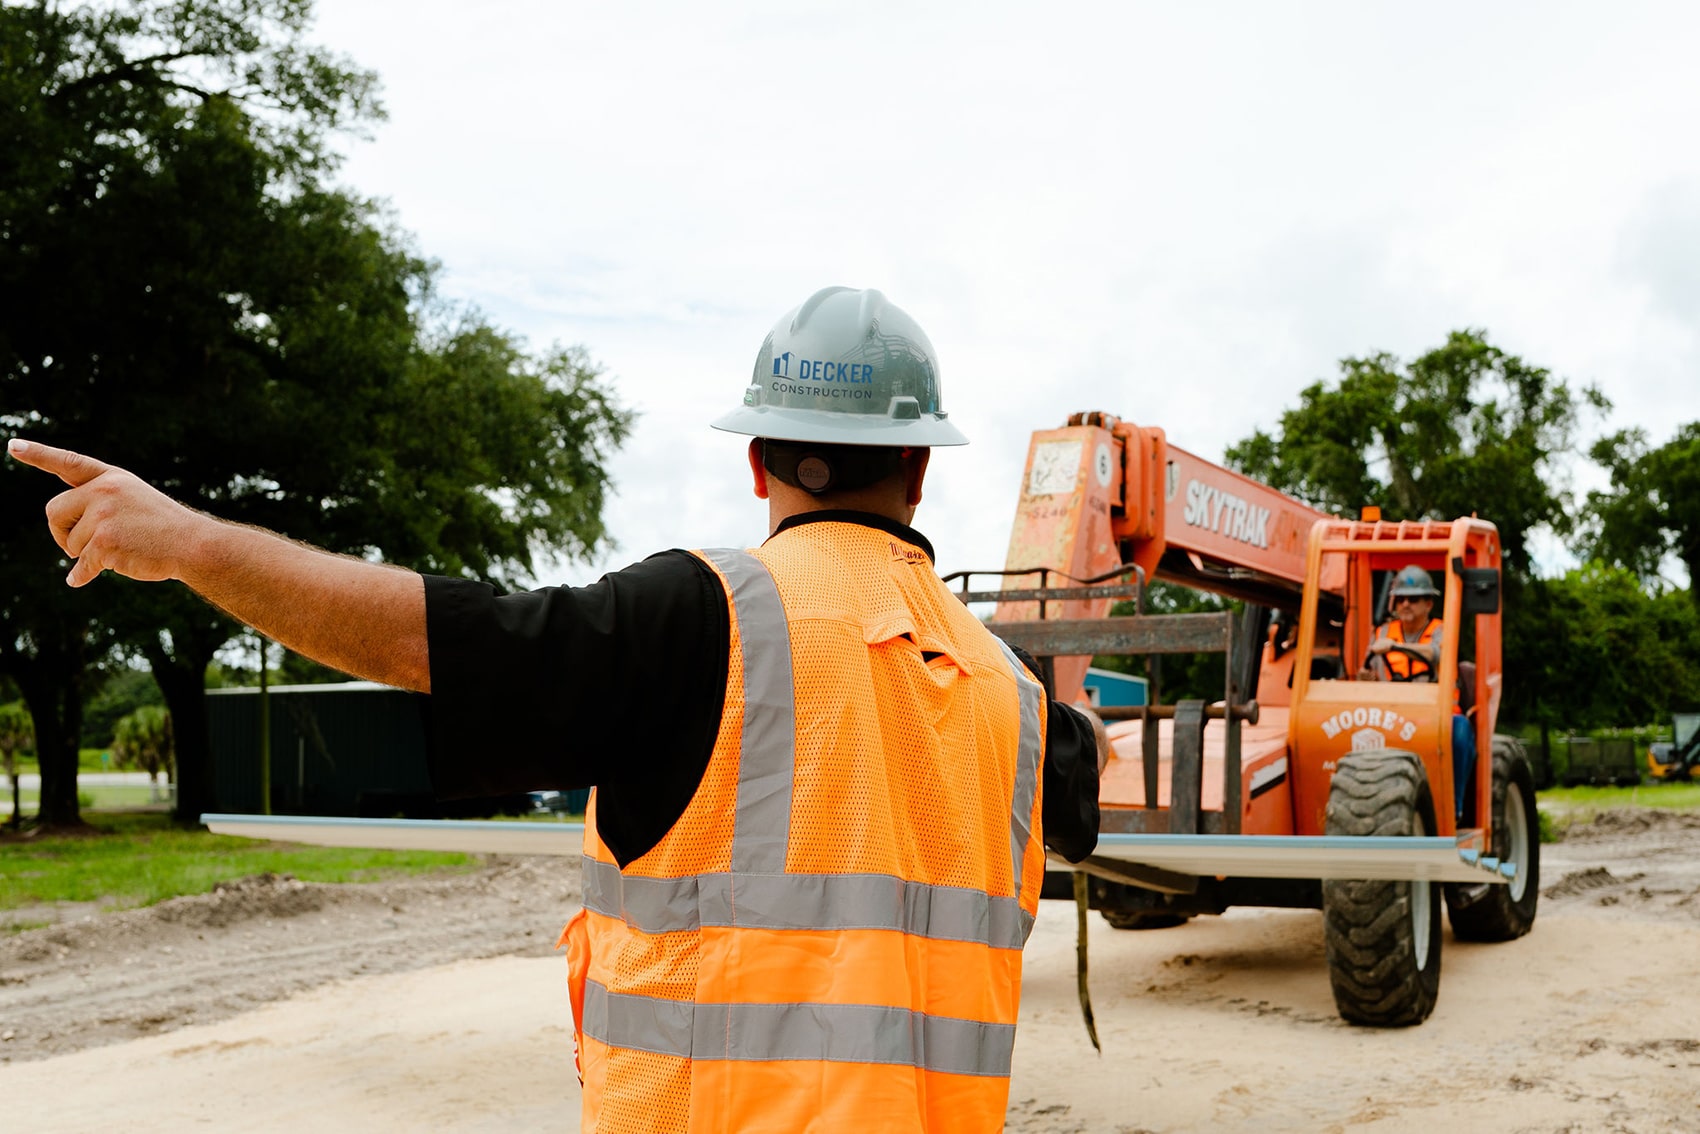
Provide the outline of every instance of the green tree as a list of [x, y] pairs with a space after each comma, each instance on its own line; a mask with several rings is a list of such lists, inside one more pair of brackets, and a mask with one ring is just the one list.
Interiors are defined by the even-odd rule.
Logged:
[[[434, 300], [433, 269], [373, 204], [330, 187], [336, 134], [376, 117], [375, 77], [306, 44], [309, 0], [127, 0], [107, 9], [0, 6], [0, 161], [0, 283], [15, 300], [0, 331], [0, 430], [101, 455], [204, 510], [352, 554], [507, 584], [527, 577], [537, 552], [585, 555], [604, 542], [605, 455], [623, 439], [630, 423], [581, 349], [557, 349], [535, 357], [512, 337]], [[117, 648], [145, 656], [177, 726], [180, 818], [195, 819], [214, 799], [203, 692], [208, 664], [236, 627], [182, 588], [111, 580], [75, 593], [58, 582], [67, 567], [44, 533], [0, 554], [0, 667], [15, 676], [35, 717], [41, 749], [44, 823], [76, 823], [75, 744], [89, 664]], [[0, 475], [0, 520], [8, 531], [40, 531], [42, 504], [55, 487], [15, 465]]]
[[1595, 442], [1590, 455], [1611, 474], [1610, 490], [1590, 492], [1588, 546], [1595, 557], [1629, 568], [1644, 580], [1657, 579], [1667, 556], [1675, 556], [1687, 570], [1690, 598], [1700, 604], [1700, 421], [1681, 426], [1671, 441], [1655, 449], [1649, 447], [1644, 429], [1625, 430]]
[[1576, 390], [1550, 372], [1490, 345], [1483, 331], [1452, 332], [1445, 344], [1406, 363], [1387, 353], [1342, 360], [1338, 382], [1316, 382], [1301, 393], [1299, 407], [1283, 412], [1277, 433], [1257, 432], [1226, 451], [1227, 464], [1329, 512], [1355, 515], [1363, 505], [1378, 505], [1389, 519], [1446, 519], [1477, 513], [1497, 524], [1503, 549], [1504, 662], [1508, 677], [1504, 709], [1512, 719], [1535, 719], [1539, 691], [1550, 682], [1549, 617], [1524, 590], [1533, 576], [1530, 533], [1543, 528], [1565, 536], [1575, 531], [1575, 509], [1566, 485], [1582, 414], [1610, 408], [1604, 396], [1590, 385]]
[[1365, 505], [1379, 506], [1390, 519], [1444, 519], [1480, 512], [1499, 526], [1507, 567], [1526, 578], [1530, 573], [1529, 532], [1543, 526], [1563, 534], [1572, 530], [1571, 500], [1564, 487], [1580, 415], [1587, 407], [1604, 410], [1610, 403], [1592, 386], [1577, 391], [1547, 371], [1489, 345], [1482, 330], [1452, 332], [1445, 345], [1406, 363], [1387, 353], [1341, 360], [1338, 383], [1316, 382], [1301, 393], [1299, 408], [1283, 412], [1277, 434], [1259, 431], [1226, 451], [1227, 464], [1329, 512], [1354, 515]]
[[[346, 68], [299, 44], [309, 7], [284, 0], [193, 0], [65, 9], [45, 2], [0, 6], [0, 285], [8, 297], [8, 316], [0, 330], [0, 409], [6, 429], [69, 445], [126, 437], [177, 450], [170, 482], [192, 479], [190, 442], [209, 418], [245, 411], [267, 375], [247, 339], [264, 336], [258, 314], [246, 311], [244, 266], [271, 213], [304, 208], [316, 176], [330, 166], [325, 133], [372, 111], [372, 76]], [[107, 597], [51, 586], [57, 559], [51, 544], [24, 540], [0, 565], [0, 665], [15, 676], [36, 721], [42, 777], [41, 820], [50, 825], [77, 823], [75, 760], [87, 667], [112, 647]], [[12, 467], [0, 496], [8, 531], [22, 531], [25, 514], [38, 530], [43, 487]], [[222, 379], [233, 396], [208, 404], [161, 377]], [[271, 169], [297, 189], [293, 194], [265, 194]]]
[[[1147, 676], [1152, 680], [1151, 693], [1154, 701], [1171, 704], [1185, 699], [1222, 700], [1225, 688], [1227, 659], [1220, 652], [1153, 655], [1149, 671], [1143, 658], [1109, 655], [1093, 658], [1093, 666], [1117, 672]], [[1145, 613], [1153, 615], [1238, 611], [1242, 604], [1219, 595], [1157, 579], [1147, 586], [1144, 607]], [[1136, 608], [1134, 602], [1117, 602], [1110, 611], [1113, 616], [1133, 615]]]
[[149, 671], [122, 660], [100, 668], [98, 685], [85, 700], [80, 745], [85, 748], [107, 748], [111, 746], [117, 721], [143, 705], [162, 705], [163, 701], [157, 684]]
[[142, 706], [121, 719], [116, 723], [113, 749], [114, 757], [119, 767], [139, 769], [146, 772], [155, 784], [161, 771], [169, 773], [174, 762], [172, 718], [162, 706]]
[[12, 814], [9, 825], [15, 829], [20, 828], [22, 820], [17, 760], [20, 754], [34, 749], [35, 739], [32, 719], [26, 706], [19, 701], [0, 704], [0, 756], [3, 760], [5, 773], [9, 779], [12, 793]]
[[1552, 579], [1536, 579], [1527, 589], [1528, 597], [1541, 609], [1546, 629], [1542, 644], [1549, 658], [1543, 683], [1533, 691], [1534, 717], [1566, 728], [1585, 729], [1646, 723], [1667, 719], [1671, 710], [1700, 704], [1700, 614], [1683, 592], [1666, 588], [1650, 595], [1630, 569], [1594, 562]]

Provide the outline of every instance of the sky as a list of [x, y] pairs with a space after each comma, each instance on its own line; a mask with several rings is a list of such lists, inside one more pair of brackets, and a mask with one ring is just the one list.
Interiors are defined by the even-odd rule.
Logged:
[[[539, 583], [582, 583], [662, 548], [757, 544], [766, 534], [766, 506], [752, 497], [742, 438], [706, 426], [739, 400], [767, 330], [820, 286], [876, 287], [923, 325], [938, 354], [944, 407], [972, 444], [935, 452], [916, 526], [934, 542], [941, 572], [1002, 567], [1030, 433], [1095, 408], [1166, 430], [1170, 441], [1211, 460], [1256, 429], [1272, 430], [1308, 384], [1337, 375], [1339, 359], [1383, 350], [1410, 359], [1464, 327], [1578, 385], [1597, 384], [1615, 408], [1586, 422], [1583, 436], [1641, 426], [1655, 444], [1700, 415], [1700, 8], [1685, 4], [965, 3], [583, 3], [576, 0], [321, 0], [313, 40], [380, 74], [389, 119], [345, 144], [344, 185], [389, 203], [395, 220], [442, 269], [441, 292], [541, 348], [582, 343], [639, 420], [609, 464], [617, 486], [605, 514], [617, 547], [586, 563], [541, 563]], [[1550, 570], [1567, 563], [1552, 540], [1536, 545]]]

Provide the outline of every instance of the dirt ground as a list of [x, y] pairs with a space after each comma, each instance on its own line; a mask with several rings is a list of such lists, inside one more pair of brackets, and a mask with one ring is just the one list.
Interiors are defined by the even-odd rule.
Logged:
[[[1092, 988], [1103, 1054], [1090, 1048], [1075, 999], [1073, 907], [1047, 902], [1028, 950], [1008, 1130], [1038, 1134], [1190, 1131], [1700, 1131], [1700, 816], [1643, 811], [1608, 813], [1543, 849], [1541, 913], [1530, 937], [1502, 945], [1470, 945], [1445, 937], [1442, 993], [1435, 1015], [1418, 1029], [1354, 1029], [1337, 1019], [1328, 986], [1319, 913], [1241, 909], [1165, 931], [1118, 932], [1092, 915]], [[0, 938], [0, 1128], [61, 1131], [175, 1131], [187, 1124], [234, 1131], [578, 1130], [563, 961], [551, 952], [557, 930], [577, 899], [576, 865], [561, 859], [503, 859], [470, 876], [339, 888], [264, 877], [139, 911], [105, 914], [65, 909], [62, 923]]]

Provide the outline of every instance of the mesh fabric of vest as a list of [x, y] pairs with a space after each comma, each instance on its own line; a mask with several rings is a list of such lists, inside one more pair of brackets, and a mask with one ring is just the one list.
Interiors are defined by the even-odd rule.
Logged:
[[[1044, 872], [1039, 793], [1034, 791], [1018, 895], [1011, 853], [1011, 819], [1020, 721], [1015, 677], [999, 644], [937, 578], [920, 549], [863, 525], [819, 521], [787, 530], [753, 553], [766, 566], [783, 605], [790, 641], [795, 709], [795, 769], [784, 868], [785, 875], [869, 875], [1015, 900], [1031, 921]], [[772, 929], [706, 925], [690, 932], [646, 933], [627, 918], [587, 912], [588, 979], [614, 992], [683, 1003], [869, 1005], [1013, 1027], [1019, 998], [1020, 950], [883, 929]], [[895, 1063], [685, 1058], [582, 1039], [586, 1131], [831, 1130], [877, 1126], [894, 1131], [998, 1130], [1007, 1104], [1007, 1076], [951, 1073]], [[701, 785], [671, 832], [620, 873], [627, 879], [677, 879], [730, 871], [738, 784], [744, 680], [741, 627], [732, 606], [727, 694], [717, 741]], [[594, 797], [586, 821], [586, 858], [605, 865], [614, 861], [596, 834]]]

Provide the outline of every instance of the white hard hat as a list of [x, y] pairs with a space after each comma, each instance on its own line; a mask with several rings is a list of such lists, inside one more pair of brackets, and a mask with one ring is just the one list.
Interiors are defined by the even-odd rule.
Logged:
[[1435, 587], [1431, 575], [1419, 566], [1412, 564], [1401, 569], [1394, 577], [1390, 597], [1418, 597], [1439, 598], [1441, 592]]
[[716, 429], [769, 439], [853, 445], [930, 447], [967, 444], [967, 438], [949, 422], [942, 408], [934, 350], [919, 325], [878, 291], [831, 287], [820, 290], [778, 322], [761, 347], [741, 405], [710, 423]]

